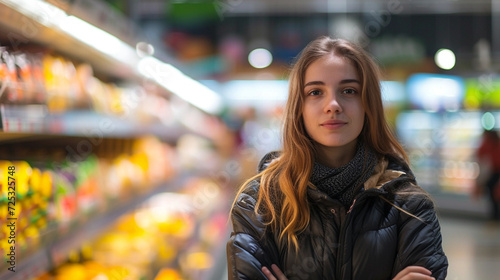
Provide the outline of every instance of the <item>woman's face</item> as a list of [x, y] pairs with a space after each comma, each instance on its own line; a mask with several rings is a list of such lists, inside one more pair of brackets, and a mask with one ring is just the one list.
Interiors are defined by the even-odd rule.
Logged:
[[307, 133], [318, 144], [326, 148], [345, 148], [351, 152], [356, 146], [356, 140], [363, 128], [365, 112], [362, 105], [361, 94], [361, 81], [357, 73], [355, 68], [348, 59], [335, 55], [326, 55], [316, 60], [306, 69], [303, 93], [305, 97], [303, 112], [303, 119]]

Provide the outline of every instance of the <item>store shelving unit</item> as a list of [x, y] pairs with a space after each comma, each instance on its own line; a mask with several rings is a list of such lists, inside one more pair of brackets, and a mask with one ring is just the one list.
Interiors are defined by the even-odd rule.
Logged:
[[[15, 50], [17, 43], [29, 43], [35, 46], [43, 46], [71, 59], [89, 64], [97, 75], [133, 84], [142, 82], [145, 78], [137, 68], [140, 59], [135, 52], [135, 44], [141, 41], [133, 24], [98, 0], [32, 0], [0, 0], [0, 30], [4, 31], [0, 37], [0, 42], [10, 42]], [[56, 142], [69, 137], [76, 141], [97, 136], [102, 138], [123, 139], [133, 139], [152, 135], [162, 141], [174, 144], [184, 133], [203, 134], [198, 131], [186, 128], [177, 120], [168, 123], [154, 122], [143, 123], [117, 115], [82, 110], [76, 111], [70, 110], [55, 114], [49, 113], [46, 104], [0, 104], [0, 144], [14, 145], [19, 142], [30, 146], [40, 140]], [[14, 274], [1, 264], [0, 279], [28, 279], [53, 269], [64, 262], [72, 250], [77, 250], [82, 244], [105, 232], [108, 226], [157, 194], [164, 192], [176, 192], [190, 178], [205, 174], [181, 174], [162, 184], [149, 188], [144, 192], [129, 193], [126, 199], [120, 199], [109, 204], [104, 212], [95, 210], [89, 214], [81, 215], [67, 224], [50, 225], [41, 232], [40, 246], [21, 251], [16, 260], [16, 271]], [[87, 44], [66, 32], [58, 23], [58, 17], [76, 17], [112, 35], [128, 46], [122, 56], [111, 54]], [[215, 254], [220, 255], [220, 246], [216, 246]], [[32, 9], [34, 4], [38, 9]]]
[[45, 243], [33, 252], [22, 252], [26, 257], [16, 262], [16, 272], [13, 273], [5, 268], [0, 271], [0, 280], [20, 280], [29, 279], [60, 265], [65, 261], [70, 251], [77, 249], [80, 245], [91, 240], [102, 232], [106, 231], [107, 227], [117, 220], [121, 216], [135, 209], [150, 198], [157, 194], [164, 192], [173, 192], [178, 191], [180, 186], [184, 184], [189, 175], [183, 175], [175, 178], [171, 181], [161, 184], [146, 192], [142, 193], [131, 194], [128, 199], [118, 201], [108, 208], [110, 209], [102, 213], [94, 213], [91, 215], [85, 215], [71, 222], [71, 225], [66, 225], [62, 227], [59, 225], [53, 228], [49, 228], [44, 235]]
[[12, 106], [6, 105], [0, 105], [0, 113], [2, 133], [0, 133], [0, 141], [17, 139], [21, 138], [46, 136], [52, 135], [82, 137], [98, 137], [133, 138], [145, 135], [154, 135], [166, 142], [172, 143], [189, 130], [176, 123], [169, 124], [155, 123], [145, 124], [129, 119], [117, 116], [101, 114], [89, 111], [71, 111], [60, 114], [47, 114], [45, 105]]

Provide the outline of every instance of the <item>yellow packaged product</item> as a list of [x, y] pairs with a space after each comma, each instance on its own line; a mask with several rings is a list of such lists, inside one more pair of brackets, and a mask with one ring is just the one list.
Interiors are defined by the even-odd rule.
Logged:
[[5, 200], [7, 199], [9, 190], [8, 188], [8, 184], [11, 180], [8, 179], [9, 175], [11, 175], [7, 172], [9, 171], [9, 166], [13, 166], [13, 164], [9, 161], [4, 160], [0, 160], [0, 199]]
[[28, 183], [32, 174], [32, 169], [29, 163], [25, 161], [14, 161], [13, 163], [16, 169], [16, 188], [17, 196], [23, 198], [28, 194], [29, 188], [29, 183]]
[[33, 225], [29, 225], [24, 231], [24, 234], [27, 240], [28, 240], [29, 246], [37, 246], [39, 243], [40, 239], [40, 235], [39, 231], [37, 227]]
[[113, 266], [109, 268], [108, 268], [106, 272], [106, 274], [108, 277], [108, 279], [121, 280], [135, 279], [139, 279], [138, 274], [135, 278], [130, 271], [131, 270], [121, 266]]
[[32, 169], [32, 173], [29, 179], [29, 182], [28, 182], [31, 189], [34, 193], [39, 193], [41, 190], [41, 181], [42, 173], [40, 169], [35, 167], [33, 168]]
[[125, 111], [124, 106], [122, 99], [123, 99], [123, 90], [113, 84], [105, 84], [105, 86], [108, 92], [109, 96], [110, 112], [116, 115], [123, 115]]
[[48, 108], [50, 112], [62, 112], [66, 110], [68, 106], [66, 96], [68, 89], [66, 86], [65, 78], [65, 60], [60, 57], [55, 57], [50, 55], [46, 55], [43, 60], [43, 71], [47, 93], [47, 102]]
[[47, 219], [45, 216], [37, 220], [36, 224], [35, 224], [38, 228], [43, 229], [47, 227]]
[[87, 280], [87, 274], [85, 270], [85, 266], [81, 264], [71, 263], [73, 264], [65, 264], [59, 267], [56, 271], [56, 273], [55, 280]]
[[182, 276], [181, 275], [177, 270], [170, 268], [163, 268], [165, 269], [161, 269], [160, 271], [154, 279], [155, 280], [183, 280]]
[[107, 270], [105, 266], [98, 262], [89, 260], [91, 261], [86, 261], [82, 263], [84, 267], [87, 274], [87, 279], [100, 279], [105, 277], [106, 270]]
[[42, 172], [40, 182], [40, 191], [41, 195], [45, 198], [49, 198], [52, 196], [53, 192], [53, 175], [51, 171], [47, 170], [46, 170]]
[[8, 210], [8, 204], [6, 203], [0, 203], [0, 221], [5, 221], [7, 220]]

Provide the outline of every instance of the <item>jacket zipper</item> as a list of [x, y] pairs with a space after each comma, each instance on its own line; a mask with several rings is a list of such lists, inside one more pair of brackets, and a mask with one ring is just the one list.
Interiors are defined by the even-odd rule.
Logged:
[[354, 205], [356, 202], [357, 198], [354, 199], [352, 204], [347, 212], [348, 215], [352, 210], [354, 206]]
[[[339, 239], [340, 244], [339, 245], [339, 250], [340, 254], [337, 260], [336, 277], [338, 279], [344, 279], [342, 272], [343, 261], [344, 257], [345, 243], [345, 236], [347, 228], [347, 224], [349, 224], [352, 214], [351, 214], [356, 202], [360, 200], [366, 196], [375, 195], [385, 193], [379, 188], [377, 189], [367, 190], [358, 195], [353, 201], [353, 202], [346, 214], [344, 221], [345, 222], [341, 225], [341, 229]], [[390, 180], [392, 181], [386, 183], [382, 187], [386, 186], [390, 184], [394, 184], [394, 180]], [[349, 278], [350, 279], [353, 277]]]
[[337, 260], [337, 267], [336, 272], [337, 276], [336, 279], [345, 279], [344, 275], [342, 275], [342, 269], [344, 256], [345, 244], [345, 236], [347, 228], [347, 224], [348, 225], [351, 218], [351, 213], [356, 203], [357, 200], [361, 198], [369, 195], [370, 193], [375, 191], [364, 191], [366, 192], [361, 193], [358, 197], [354, 199], [349, 209], [346, 213], [346, 215], [344, 221], [341, 226], [340, 234], [339, 239], [340, 244], [339, 249], [340, 254]]
[[342, 270], [344, 256], [345, 244], [345, 237], [347, 226], [349, 222], [351, 216], [350, 214], [355, 204], [357, 199], [354, 199], [354, 200], [348, 211], [346, 212], [344, 221], [341, 225], [339, 240], [340, 244], [339, 248], [339, 252], [337, 262], [337, 267], [336, 272], [337, 276], [336, 279], [346, 279], [343, 277]]

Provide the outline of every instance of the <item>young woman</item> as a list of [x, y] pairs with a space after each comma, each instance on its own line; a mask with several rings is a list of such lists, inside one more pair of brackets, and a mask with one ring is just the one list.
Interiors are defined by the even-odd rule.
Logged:
[[408, 157], [391, 132], [385, 120], [381, 97], [379, 69], [367, 53], [357, 45], [344, 40], [321, 37], [311, 43], [303, 50], [291, 71], [289, 94], [284, 117], [283, 151], [267, 154], [259, 165], [259, 174], [245, 182], [235, 199], [231, 213], [233, 232], [227, 245], [229, 279], [330, 279], [343, 280], [394, 279], [398, 280], [423, 279], [445, 279], [447, 271], [447, 259], [442, 249], [440, 228], [433, 204], [428, 194], [418, 186], [408, 164]]

